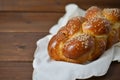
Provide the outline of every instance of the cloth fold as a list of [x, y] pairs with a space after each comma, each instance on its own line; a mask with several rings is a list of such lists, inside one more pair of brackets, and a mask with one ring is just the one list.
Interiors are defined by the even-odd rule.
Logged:
[[73, 4], [70, 4], [66, 6], [66, 13], [63, 17], [59, 19], [58, 23], [51, 28], [50, 31], [50, 35], [48, 35], [41, 39], [37, 41], [37, 47], [34, 55], [33, 66], [34, 69], [33, 74], [33, 80], [67, 80], [84, 79], [89, 78], [93, 76], [101, 76], [106, 74], [109, 68], [112, 61], [116, 61], [120, 62], [120, 43], [115, 44], [112, 48], [104, 52], [104, 54], [99, 58], [98, 59], [87, 64], [82, 65], [82, 64], [69, 63], [67, 62], [57, 61], [51, 60], [48, 54], [47, 48], [50, 38], [59, 30], [61, 26], [65, 25], [67, 21], [71, 18], [75, 16], [84, 16], [85, 12], [84, 10], [80, 9], [77, 5]]

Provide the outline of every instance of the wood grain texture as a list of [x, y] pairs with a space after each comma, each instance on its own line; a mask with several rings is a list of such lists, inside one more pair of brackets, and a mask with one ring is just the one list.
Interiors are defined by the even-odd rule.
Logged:
[[[32, 73], [33, 71], [32, 64], [34, 52], [36, 48], [36, 41], [42, 38], [48, 34], [48, 32], [51, 27], [52, 26], [57, 23], [58, 19], [64, 15], [65, 11], [65, 7], [67, 4], [74, 3], [85, 10], [91, 6], [95, 5], [101, 7], [101, 8], [108, 7], [115, 7], [120, 8], [120, 0], [75, 0], [0, 0], [0, 80], [32, 80]], [[116, 62], [113, 62], [110, 67], [106, 75], [105, 75], [101, 77], [93, 77], [89, 79], [83, 79], [86, 80], [120, 80], [120, 75], [119, 77], [120, 72], [119, 67], [120, 69], [120, 64]]]
[[46, 33], [42, 33], [41, 31], [41, 33], [37, 33], [36, 31], [36, 33], [26, 32], [13, 33], [9, 32], [0, 32], [0, 61], [32, 61], [33, 59], [33, 55], [36, 48], [36, 41], [48, 34], [46, 31]]
[[32, 62], [18, 62], [14, 61], [12, 62], [0, 62], [0, 80], [32, 80], [32, 73], [33, 69], [32, 66]]
[[17, 12], [13, 13], [15, 12], [1, 12], [0, 15], [0, 32], [48, 32], [51, 27], [56, 24], [59, 18], [63, 16], [63, 13], [23, 13], [25, 12], [21, 13], [23, 12], [19, 13], [21, 12], [15, 13]]
[[50, 11], [59, 12], [64, 12], [65, 10], [64, 11], [65, 5], [66, 5], [70, 3], [74, 3], [80, 5], [78, 6], [84, 9], [86, 9], [91, 6], [96, 5], [102, 7], [119, 7], [120, 9], [120, 0], [113, 0], [115, 1], [111, 0], [61, 0], [63, 1], [59, 0], [0, 0], [0, 10], [3, 11], [45, 11], [43, 12], [47, 11], [46, 12]]

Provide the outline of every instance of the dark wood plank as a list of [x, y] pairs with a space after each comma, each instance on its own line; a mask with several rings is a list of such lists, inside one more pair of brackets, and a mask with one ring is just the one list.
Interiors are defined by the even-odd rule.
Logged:
[[0, 0], [0, 11], [48, 11], [46, 12], [50, 11], [59, 12], [64, 12], [64, 9], [65, 5], [69, 4], [70, 3], [74, 3], [78, 4], [81, 8], [86, 9], [91, 6], [96, 5], [102, 7], [119, 7], [120, 9], [120, 0], [113, 0], [115, 1], [111, 0], [61, 0], [63, 1], [59, 0]]
[[[0, 80], [32, 80], [32, 73], [33, 71], [32, 64], [34, 52], [36, 48], [36, 41], [41, 38], [48, 34], [48, 30], [55, 24], [56, 24], [59, 18], [64, 15], [65, 10], [65, 6], [70, 3], [75, 3], [80, 7], [84, 9], [86, 9], [91, 6], [96, 5], [102, 7], [100, 8], [107, 7], [116, 7], [120, 8], [120, 0], [114, 0], [116, 1], [110, 0], [61, 0], [63, 1], [59, 0], [0, 0]], [[119, 71], [120, 64], [116, 62], [113, 62], [108, 72], [105, 76], [99, 77], [93, 77], [86, 80], [120, 80], [119, 73], [120, 75], [120, 69]]]
[[30, 33], [26, 32], [12, 33], [14, 32], [10, 33], [12, 32], [0, 32], [0, 61], [32, 61], [33, 59], [33, 55], [36, 48], [36, 41], [48, 34], [47, 32], [44, 33], [40, 32], [42, 33], [38, 32], [40, 33], [35, 32], [37, 33], [29, 32]]
[[0, 80], [32, 80], [32, 74], [33, 70], [32, 66], [32, 62], [0, 62]]
[[12, 12], [1, 12], [0, 15], [0, 32], [48, 32], [48, 31], [52, 26], [56, 24], [59, 18], [63, 16], [63, 13], [27, 13], [17, 12], [19, 13], [15, 12], [16, 13]]

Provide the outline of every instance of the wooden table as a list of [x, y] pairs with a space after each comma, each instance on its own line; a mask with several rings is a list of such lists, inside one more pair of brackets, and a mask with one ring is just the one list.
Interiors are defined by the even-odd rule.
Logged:
[[[120, 8], [120, 0], [75, 0], [0, 0], [0, 80], [32, 80], [32, 73], [33, 71], [32, 64], [34, 52], [36, 48], [36, 41], [41, 38], [49, 34], [48, 31], [51, 27], [52, 26], [57, 23], [57, 20], [64, 15], [65, 11], [64, 9], [66, 5], [70, 3], [74, 3], [78, 4], [80, 8], [86, 9], [91, 6], [94, 5], [100, 6], [101, 8], [106, 7], [116, 7]], [[105, 76], [99, 77], [93, 77], [87, 80], [120, 80], [120, 63], [116, 62], [113, 62], [110, 67], [107, 74]]]

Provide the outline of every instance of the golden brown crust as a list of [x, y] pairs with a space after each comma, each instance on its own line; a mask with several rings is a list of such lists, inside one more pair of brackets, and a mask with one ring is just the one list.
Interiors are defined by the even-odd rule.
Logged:
[[70, 19], [66, 25], [67, 26], [62, 27], [58, 32], [58, 33], [61, 32], [69, 36], [71, 36], [78, 32], [82, 32], [82, 27], [81, 27], [83, 22], [87, 20], [83, 17], [79, 16], [75, 17], [74, 17]]
[[84, 33], [87, 33], [93, 35], [107, 35], [109, 32], [111, 27], [109, 21], [103, 18], [94, 17], [96, 18], [92, 18], [87, 21], [84, 23], [83, 22], [82, 28]]
[[120, 9], [116, 8], [105, 8], [105, 10], [104, 8], [102, 12], [104, 16], [104, 17], [111, 22], [112, 28], [108, 36], [107, 48], [108, 50], [111, 46], [112, 48], [112, 45], [118, 42], [120, 38], [119, 35], [120, 37], [120, 31], [119, 33], [120, 25]]
[[93, 6], [88, 9], [87, 10], [85, 14], [85, 18], [90, 19], [96, 17], [103, 17], [102, 12], [102, 10], [96, 6]]
[[119, 21], [120, 21], [120, 9], [116, 8], [105, 8], [105, 10], [104, 8], [102, 12], [106, 19], [110, 20], [112, 23]]
[[112, 29], [108, 37], [108, 42], [107, 49], [111, 47], [111, 46], [119, 41], [120, 41], [120, 9], [116, 8], [105, 8], [105, 10], [104, 8], [102, 12], [106, 19], [107, 19], [111, 22], [112, 28]]
[[64, 34], [60, 33], [59, 33], [55, 35], [54, 35], [49, 42], [48, 49], [48, 50], [50, 57], [56, 60], [61, 60], [59, 53], [59, 48], [60, 46], [59, 45], [67, 40], [67, 39]]
[[63, 49], [63, 55], [68, 58], [73, 59], [78, 59], [78, 58], [86, 53], [92, 52], [91, 51], [95, 45], [94, 44], [94, 38], [91, 36], [87, 34], [79, 34], [81, 35], [77, 36], [76, 37], [69, 40], [65, 42]]
[[119, 43], [120, 41], [120, 28], [119, 26], [119, 32], [118, 30], [119, 34], [118, 32], [119, 36]]
[[104, 52], [106, 48], [107, 39], [106, 36], [101, 37], [97, 36], [99, 37], [95, 37], [95, 49], [93, 53], [91, 54], [90, 59], [90, 60], [94, 60], [100, 57]]
[[119, 33], [118, 29], [112, 29], [109, 34], [108, 37], [107, 45], [107, 49], [108, 49], [113, 46], [113, 45], [119, 41]]
[[[91, 7], [86, 11], [85, 18], [84, 17], [80, 17], [78, 16], [70, 19], [66, 25], [59, 30], [57, 34], [53, 36], [49, 42], [48, 47], [48, 52], [51, 58], [55, 60], [62, 61], [70, 62], [75, 63], [86, 63], [86, 62], [94, 60], [98, 58], [103, 54], [106, 49], [110, 49], [109, 48], [120, 40], [120, 14], [119, 9], [103, 9], [103, 10], [95, 6]], [[110, 12], [112, 13], [107, 13]]]

